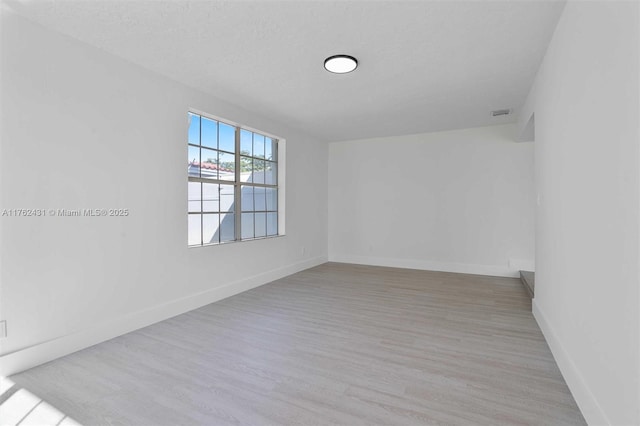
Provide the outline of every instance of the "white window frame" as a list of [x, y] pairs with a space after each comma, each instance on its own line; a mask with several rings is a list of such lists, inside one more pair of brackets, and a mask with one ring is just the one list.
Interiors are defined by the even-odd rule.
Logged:
[[[285, 175], [286, 141], [281, 137], [204, 112], [193, 108], [189, 108], [186, 115], [194, 114], [235, 128], [235, 152], [233, 153], [235, 161], [235, 177], [234, 181], [192, 176], [187, 173], [187, 182], [195, 182], [225, 185], [232, 185], [234, 189], [234, 212], [235, 240], [208, 243], [203, 242], [203, 234], [202, 221], [200, 229], [201, 239], [200, 244], [191, 244], [187, 241], [188, 248], [194, 248], [225, 245], [235, 243], [277, 238], [285, 235]], [[253, 238], [242, 239], [242, 186], [273, 188], [277, 189], [277, 206], [276, 210], [277, 220], [277, 234], [261, 236], [255, 238], [255, 227]], [[262, 135], [275, 141], [275, 148], [276, 154], [273, 160], [276, 164], [275, 184], [247, 182], [242, 182], [240, 177], [241, 171], [241, 130], [243, 130]], [[202, 217], [207, 213], [200, 211], [199, 213], [191, 212], [187, 209], [187, 218], [191, 215], [198, 214]], [[190, 143], [187, 137], [187, 150], [191, 147], [197, 146]], [[274, 211], [257, 211], [253, 210], [252, 213], [266, 213]], [[202, 148], [202, 139], [197, 147]], [[187, 124], [187, 136], [189, 129], [189, 124]], [[220, 152], [219, 145], [216, 151]]]

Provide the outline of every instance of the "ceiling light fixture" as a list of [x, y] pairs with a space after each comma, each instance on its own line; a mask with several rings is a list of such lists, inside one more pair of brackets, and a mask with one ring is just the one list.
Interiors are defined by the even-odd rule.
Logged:
[[358, 65], [358, 61], [353, 57], [348, 55], [341, 54], [328, 57], [324, 62], [324, 66], [326, 70], [330, 72], [339, 74], [352, 72], [356, 69]]

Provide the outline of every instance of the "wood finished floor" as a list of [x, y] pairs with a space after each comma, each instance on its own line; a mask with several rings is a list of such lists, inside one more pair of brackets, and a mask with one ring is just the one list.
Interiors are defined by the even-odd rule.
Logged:
[[518, 279], [328, 263], [111, 340], [11, 377], [18, 386], [22, 386], [84, 425], [329, 425], [468, 425], [583, 425], [584, 421], [531, 314], [531, 301]]

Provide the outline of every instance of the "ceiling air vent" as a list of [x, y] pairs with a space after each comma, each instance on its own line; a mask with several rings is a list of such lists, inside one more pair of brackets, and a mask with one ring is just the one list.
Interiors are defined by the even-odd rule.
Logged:
[[491, 116], [494, 117], [508, 115], [512, 112], [511, 111], [510, 109], [501, 109], [499, 110], [495, 110], [491, 112]]

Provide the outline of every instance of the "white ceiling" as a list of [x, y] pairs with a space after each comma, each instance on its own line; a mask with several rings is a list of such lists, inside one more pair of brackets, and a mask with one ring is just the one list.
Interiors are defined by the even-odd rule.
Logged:
[[[322, 139], [332, 141], [435, 131], [487, 125], [515, 121], [515, 115], [492, 119], [490, 110], [520, 107], [524, 102], [565, 2], [529, 1], [189, 1], [185, 0], [127, 1], [54, 1], [14, 0], [8, 2], [13, 9], [27, 18], [93, 45], [147, 68], [253, 111], [302, 129]], [[361, 65], [355, 72], [343, 75], [330, 74], [323, 69], [323, 59], [339, 52], [358, 57]]]

